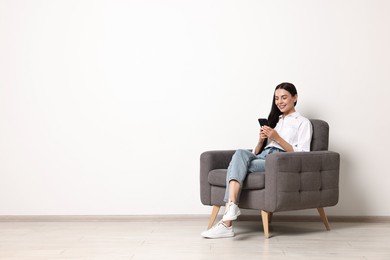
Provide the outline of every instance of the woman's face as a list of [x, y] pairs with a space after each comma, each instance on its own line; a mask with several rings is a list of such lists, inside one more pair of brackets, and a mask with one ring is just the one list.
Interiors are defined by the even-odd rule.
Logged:
[[277, 89], [275, 92], [275, 103], [278, 108], [285, 116], [294, 112], [295, 112], [295, 109], [294, 104], [297, 100], [297, 95], [293, 96], [287, 90], [281, 89]]

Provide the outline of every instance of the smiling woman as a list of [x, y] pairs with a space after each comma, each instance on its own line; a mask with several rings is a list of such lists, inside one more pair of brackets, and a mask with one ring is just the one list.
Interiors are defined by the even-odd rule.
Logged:
[[[272, 102], [271, 111], [268, 118], [269, 123], [269, 127], [266, 126], [262, 128], [262, 132], [264, 133], [263, 140], [268, 139], [272, 141], [266, 146], [270, 147], [274, 146], [287, 152], [300, 151], [310, 151], [311, 129], [311, 125], [308, 119], [298, 121], [305, 124], [293, 124], [289, 126], [283, 125], [283, 127], [278, 127], [278, 124], [283, 124], [285, 118], [291, 115], [300, 114], [295, 111], [295, 107], [297, 103], [298, 96], [297, 91], [294, 85], [290, 83], [280, 83], [275, 89], [274, 96]], [[255, 154], [259, 153], [265, 145], [265, 142], [262, 142], [260, 137], [259, 143], [255, 150]], [[298, 136], [301, 132], [306, 136], [300, 136], [298, 142]]]
[[243, 183], [249, 173], [257, 172], [261, 172], [265, 170], [265, 158], [270, 154], [277, 152], [296, 152], [294, 151], [306, 152], [310, 151], [310, 144], [312, 137], [312, 126], [309, 120], [295, 111], [295, 107], [298, 97], [297, 91], [294, 85], [290, 83], [281, 83], [275, 89], [270, 113], [268, 118], [269, 126], [265, 125], [261, 126], [258, 143], [252, 152], [242, 149], [237, 150], [233, 156], [227, 171], [226, 182], [226, 188], [224, 200], [226, 203], [226, 208], [225, 213], [221, 221], [214, 227], [202, 233], [202, 236], [208, 238], [218, 238], [234, 236], [234, 231], [232, 225], [232, 221], [237, 219], [241, 212], [238, 206], [239, 197]]

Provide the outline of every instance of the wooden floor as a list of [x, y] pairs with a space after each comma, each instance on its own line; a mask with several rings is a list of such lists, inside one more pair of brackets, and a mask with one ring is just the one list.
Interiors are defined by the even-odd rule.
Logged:
[[148, 259], [237, 259], [241, 260], [258, 259], [309, 259], [313, 260], [320, 259], [361, 259], [369, 260], [390, 259], [390, 223], [347, 223], [337, 222], [331, 223], [332, 231], [325, 231], [322, 222], [273, 222], [270, 231], [270, 239], [264, 240], [261, 221], [239, 221], [235, 222], [236, 237], [214, 240], [201, 238], [200, 234], [208, 224], [206, 218], [180, 220], [176, 218], [159, 220], [153, 219], [146, 221], [135, 220], [123, 221], [89, 221], [79, 222], [75, 221], [45, 222], [0, 222], [0, 259], [108, 259], [112, 260], [119, 259], [135, 260]]

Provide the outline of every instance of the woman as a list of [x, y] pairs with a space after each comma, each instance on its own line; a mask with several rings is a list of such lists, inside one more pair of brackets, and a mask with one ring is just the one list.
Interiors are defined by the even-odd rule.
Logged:
[[232, 223], [241, 213], [238, 204], [242, 185], [248, 173], [265, 171], [265, 158], [270, 154], [277, 152], [306, 152], [310, 151], [310, 144], [312, 136], [312, 126], [309, 120], [295, 111], [295, 106], [298, 98], [297, 91], [294, 85], [290, 83], [281, 83], [275, 89], [271, 110], [268, 119], [269, 126], [261, 126], [258, 142], [253, 152], [241, 149], [237, 150], [233, 156], [227, 171], [227, 182], [224, 201], [226, 202], [226, 206], [224, 215], [221, 221], [212, 228], [201, 233], [204, 238], [215, 238], [230, 237], [234, 236], [234, 232]]

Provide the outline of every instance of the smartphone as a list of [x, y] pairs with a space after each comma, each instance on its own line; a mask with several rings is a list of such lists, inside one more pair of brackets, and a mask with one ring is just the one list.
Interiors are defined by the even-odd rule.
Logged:
[[260, 125], [260, 126], [264, 126], [264, 125], [268, 126], [268, 120], [264, 118], [259, 118], [258, 121]]

